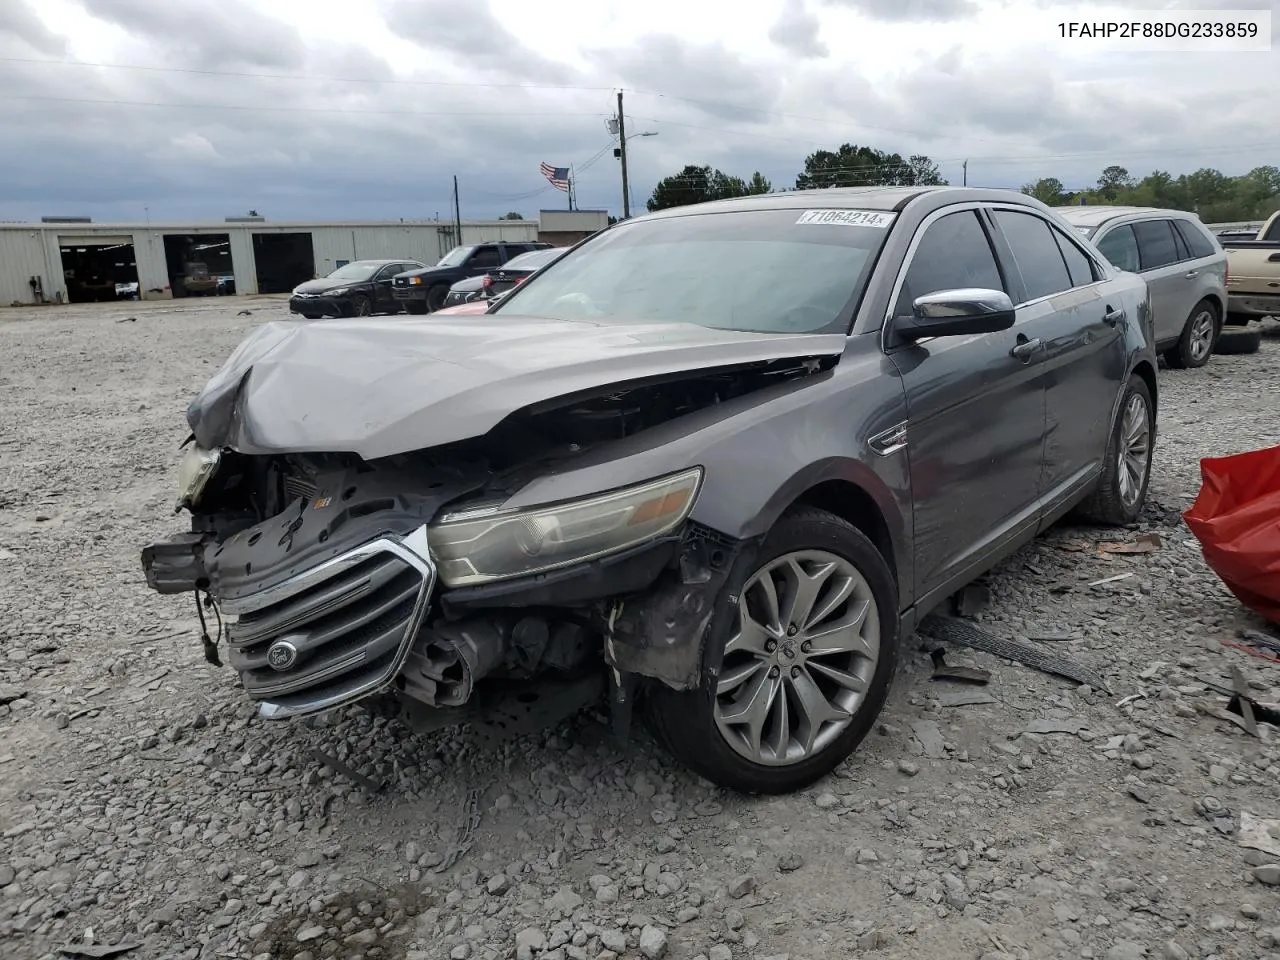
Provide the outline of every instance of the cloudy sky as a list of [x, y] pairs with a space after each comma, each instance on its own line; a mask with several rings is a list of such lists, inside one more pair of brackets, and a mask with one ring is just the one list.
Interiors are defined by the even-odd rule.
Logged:
[[[849, 142], [934, 157], [952, 183], [960, 183], [965, 158], [970, 184], [1013, 187], [1042, 176], [1057, 176], [1070, 188], [1092, 184], [1103, 166], [1118, 162], [1138, 176], [1157, 168], [1179, 173], [1210, 165], [1232, 174], [1280, 160], [1275, 93], [1280, 87], [1280, 43], [1269, 52], [1135, 52], [1115, 43], [1060, 38], [1056, 23], [1107, 15], [1077, 1], [1026, 0], [631, 0], [538, 3], [527, 0], [0, 0], [0, 220], [75, 214], [102, 220], [217, 219], [253, 208], [273, 219], [449, 217], [453, 175], [458, 175], [464, 219], [566, 206], [538, 172], [540, 161], [576, 167], [579, 205], [621, 212], [620, 176], [606, 124], [622, 88], [629, 132], [659, 134], [630, 143], [633, 207], [642, 207], [657, 180], [689, 163], [708, 163], [744, 177], [759, 169], [778, 186], [792, 186], [808, 152]], [[1118, 0], [1127, 9], [1271, 9], [1272, 0]]]

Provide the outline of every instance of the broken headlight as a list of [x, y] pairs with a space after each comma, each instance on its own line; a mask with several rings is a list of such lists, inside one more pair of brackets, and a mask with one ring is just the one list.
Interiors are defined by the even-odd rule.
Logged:
[[217, 450], [206, 450], [193, 444], [185, 453], [179, 465], [178, 476], [178, 485], [179, 493], [176, 510], [195, 505], [209, 480], [216, 471], [221, 459], [221, 453]]
[[473, 511], [447, 515], [431, 527], [429, 541], [441, 581], [452, 587], [467, 586], [532, 574], [591, 560], [635, 546], [671, 531], [685, 520], [692, 508], [702, 477], [701, 466], [677, 474], [594, 497], [549, 506], [515, 511]]

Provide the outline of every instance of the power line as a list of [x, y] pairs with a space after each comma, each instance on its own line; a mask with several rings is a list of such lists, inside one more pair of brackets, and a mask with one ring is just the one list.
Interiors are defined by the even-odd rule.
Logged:
[[181, 103], [103, 98], [56, 97], [37, 95], [6, 95], [0, 95], [0, 101], [29, 101], [75, 103], [99, 105], [138, 106], [192, 110], [229, 110], [233, 111], [373, 115], [489, 117], [539, 116], [554, 117], [605, 117], [605, 112], [572, 112], [560, 111], [532, 112], [527, 110], [505, 111], [482, 111], [472, 110], [450, 111], [416, 111], [351, 108], [216, 104]]
[[452, 81], [399, 78], [365, 78], [318, 75], [269, 73], [125, 64], [39, 58], [0, 57], [0, 63], [14, 63], [87, 67], [91, 68], [168, 73], [250, 79], [265, 79], [417, 86], [494, 88], [499, 89], [563, 90], [587, 92], [613, 92], [614, 87], [597, 87], [568, 84], [502, 83], [475, 81]]

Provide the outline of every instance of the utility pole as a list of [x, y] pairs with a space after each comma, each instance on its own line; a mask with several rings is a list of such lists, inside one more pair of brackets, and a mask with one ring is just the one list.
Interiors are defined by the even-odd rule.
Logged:
[[623, 109], [623, 93], [620, 89], [617, 94], [617, 115], [618, 129], [623, 199], [623, 220], [628, 219], [630, 215], [630, 206], [625, 124]]
[[962, 164], [962, 185], [967, 187], [967, 164], [968, 162], [966, 158]]
[[460, 212], [457, 175], [453, 176], [453, 186], [455, 210], [455, 218], [456, 238], [455, 245], [462, 245], [462, 226]]

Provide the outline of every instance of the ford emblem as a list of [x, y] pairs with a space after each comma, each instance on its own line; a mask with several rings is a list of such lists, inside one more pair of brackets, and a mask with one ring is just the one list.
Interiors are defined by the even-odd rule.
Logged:
[[269, 647], [267, 654], [267, 660], [270, 667], [277, 671], [286, 671], [296, 663], [298, 655], [297, 649], [289, 640], [278, 640]]

